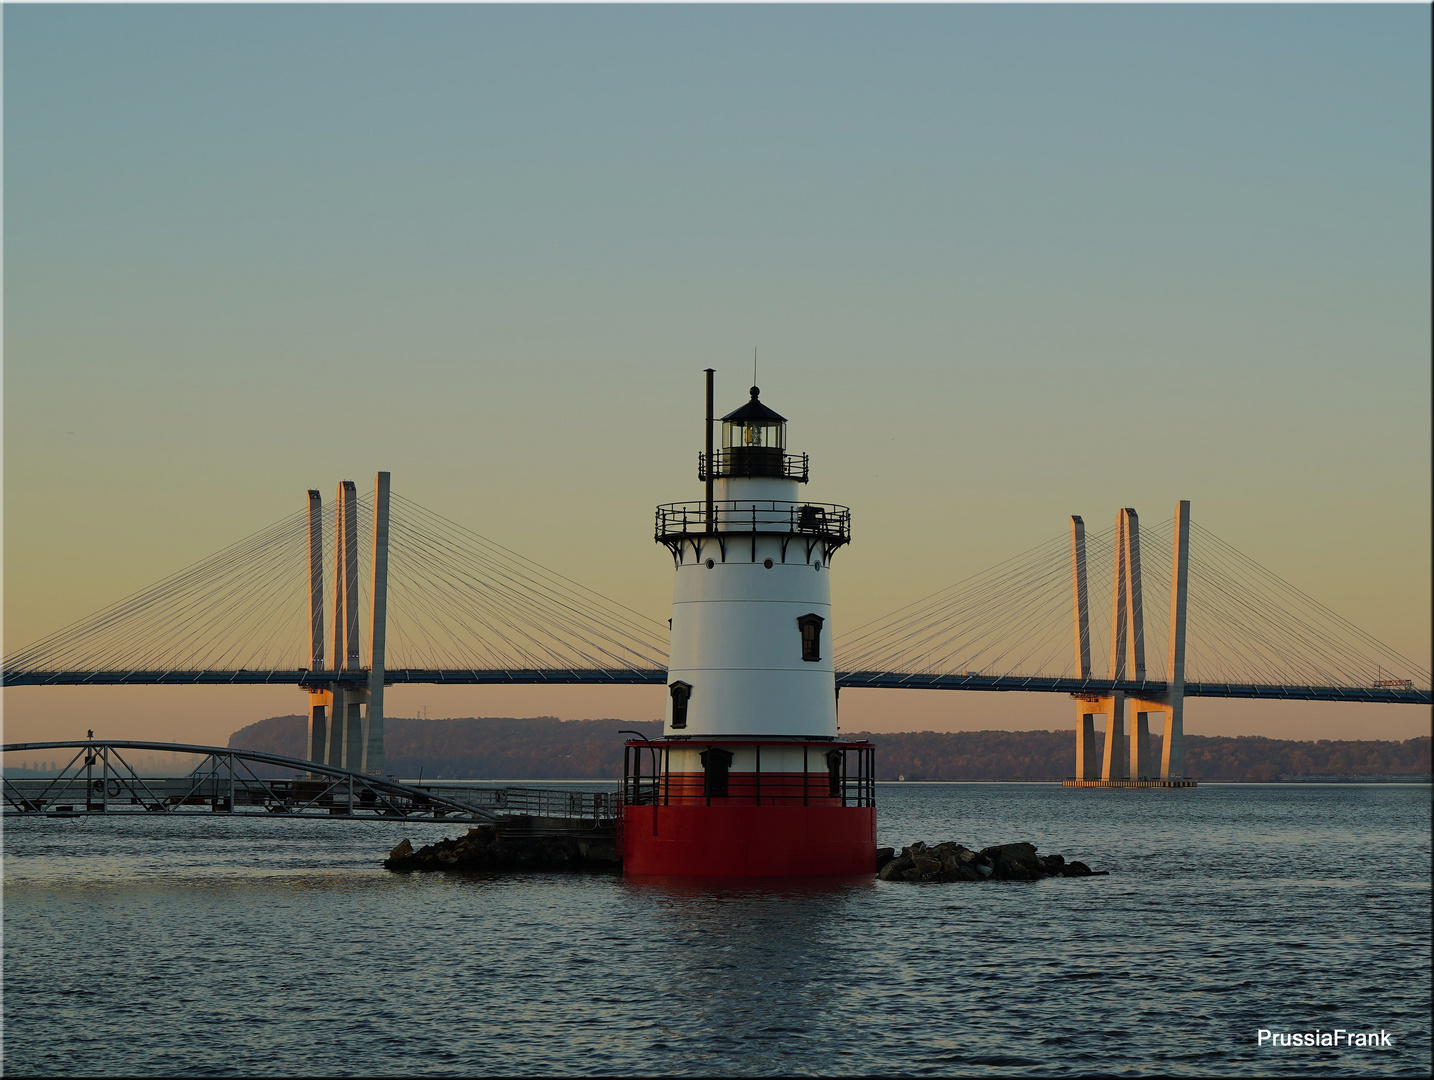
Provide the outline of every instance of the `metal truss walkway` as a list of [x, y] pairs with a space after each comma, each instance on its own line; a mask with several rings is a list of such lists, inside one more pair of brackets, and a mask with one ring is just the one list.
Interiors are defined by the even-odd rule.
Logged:
[[[253, 751], [197, 745], [139, 741], [88, 740], [5, 744], [0, 753], [73, 749], [73, 754], [55, 778], [4, 778], [4, 814], [70, 816], [92, 813], [123, 814], [189, 814], [200, 812], [330, 820], [365, 820], [388, 819], [482, 823], [518, 816], [610, 822], [617, 816], [621, 793], [524, 788], [467, 787], [454, 784], [409, 784], [329, 765]], [[189, 773], [176, 777], [142, 777], [131, 765], [125, 754], [137, 750], [196, 755], [201, 759]], [[284, 771], [285, 776], [260, 775]]]

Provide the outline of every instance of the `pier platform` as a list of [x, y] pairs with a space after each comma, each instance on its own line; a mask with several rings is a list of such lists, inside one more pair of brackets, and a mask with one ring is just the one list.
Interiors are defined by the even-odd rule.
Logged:
[[1197, 781], [1190, 779], [1087, 780], [1070, 778], [1063, 781], [1063, 786], [1082, 788], [1193, 788], [1197, 786]]

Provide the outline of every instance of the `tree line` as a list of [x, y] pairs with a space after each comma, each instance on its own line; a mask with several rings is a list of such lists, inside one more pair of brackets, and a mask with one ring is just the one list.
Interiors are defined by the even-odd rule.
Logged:
[[[1326, 779], [1397, 776], [1428, 780], [1430, 772], [1430, 736], [1402, 741], [1348, 740], [1297, 741], [1251, 736], [1234, 737], [1185, 735], [1185, 775], [1209, 782], [1267, 782], [1305, 777]], [[879, 777], [889, 780], [904, 775], [907, 780], [1062, 780], [1074, 774], [1074, 730], [1044, 731], [917, 732], [867, 735], [875, 743]], [[1163, 736], [1151, 733], [1152, 760], [1159, 762], [1163, 747]]]

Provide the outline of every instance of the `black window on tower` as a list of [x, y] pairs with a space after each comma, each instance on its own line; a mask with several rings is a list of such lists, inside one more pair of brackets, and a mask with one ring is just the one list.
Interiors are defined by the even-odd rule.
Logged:
[[802, 657], [803, 661], [817, 661], [821, 660], [820, 651], [820, 634], [824, 620], [813, 612], [805, 615], [798, 617], [797, 622], [801, 633]]
[[672, 702], [672, 715], [671, 726], [675, 729], [684, 729], [687, 724], [687, 708], [692, 688], [691, 685], [679, 680], [669, 685], [669, 689]]
[[728, 793], [729, 770], [734, 757], [732, 752], [717, 748], [710, 748], [699, 755], [704, 771], [704, 794], [707, 798], [718, 797], [726, 797]]

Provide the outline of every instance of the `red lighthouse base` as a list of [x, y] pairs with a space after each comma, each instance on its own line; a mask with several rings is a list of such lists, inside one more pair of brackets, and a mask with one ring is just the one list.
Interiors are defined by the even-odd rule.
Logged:
[[[876, 871], [876, 819], [873, 747], [868, 743], [782, 739], [750, 740], [669, 739], [627, 743], [621, 840], [624, 873], [632, 875], [763, 877], [871, 875]], [[703, 772], [682, 771], [700, 760]], [[733, 760], [749, 768], [731, 772]]]
[[876, 860], [876, 807], [806, 806], [769, 806], [640, 805], [623, 807], [623, 866], [625, 874], [694, 876], [699, 875], [756, 877], [873, 874]]

